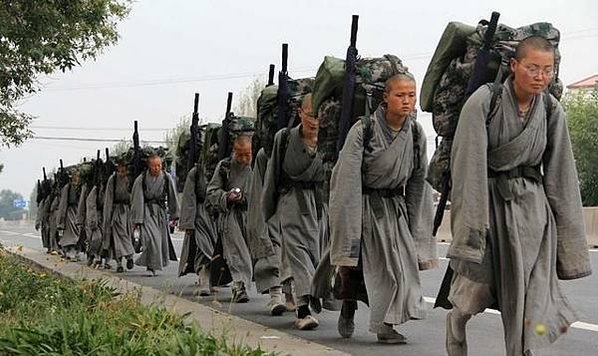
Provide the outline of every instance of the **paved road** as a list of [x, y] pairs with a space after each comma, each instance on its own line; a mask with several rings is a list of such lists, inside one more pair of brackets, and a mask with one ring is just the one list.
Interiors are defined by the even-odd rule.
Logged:
[[[195, 296], [194, 276], [176, 277], [178, 264], [174, 263], [169, 266], [156, 277], [148, 277], [147, 273], [139, 268], [121, 275], [125, 279], [141, 284], [157, 288], [267, 326], [356, 355], [385, 355], [392, 354], [431, 356], [444, 355], [444, 336], [446, 311], [439, 309], [430, 309], [427, 320], [407, 322], [398, 330], [409, 338], [409, 345], [377, 345], [375, 335], [367, 332], [368, 308], [360, 303], [356, 318], [356, 330], [353, 338], [349, 340], [339, 338], [336, 329], [337, 312], [324, 312], [317, 316], [322, 326], [312, 331], [298, 331], [293, 328], [294, 315], [288, 313], [281, 317], [270, 317], [266, 311], [267, 296], [257, 296], [254, 290], [250, 295], [252, 300], [246, 304], [230, 304], [231, 294], [230, 289], [224, 288], [215, 296], [203, 298]], [[566, 355], [598, 355], [598, 273], [585, 279], [574, 281], [565, 281], [561, 283], [570, 301], [577, 309], [581, 323], [577, 323], [565, 336], [561, 338], [548, 350], [543, 350], [539, 355], [561, 356]], [[499, 315], [492, 313], [485, 313], [474, 318], [468, 325], [468, 333], [470, 344], [470, 355], [483, 355], [487, 356], [504, 355], [503, 334]], [[41, 249], [41, 239], [31, 226], [0, 226], [0, 242], [6, 245], [22, 245], [30, 248]], [[440, 269], [421, 273], [423, 292], [429, 302], [433, 301], [447, 264], [447, 260], [442, 260]], [[182, 245], [182, 235], [178, 233], [174, 237], [175, 249], [179, 252]], [[591, 257], [594, 266], [598, 266], [598, 250], [591, 250]], [[439, 243], [439, 251], [441, 256], [445, 253], [447, 246]]]

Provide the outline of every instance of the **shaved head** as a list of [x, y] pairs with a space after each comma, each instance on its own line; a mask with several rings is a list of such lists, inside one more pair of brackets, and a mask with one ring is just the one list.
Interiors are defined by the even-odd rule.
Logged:
[[385, 85], [385, 93], [389, 93], [392, 89], [395, 84], [402, 81], [407, 81], [416, 84], [415, 78], [411, 74], [407, 73], [399, 73], [386, 80]]
[[554, 56], [555, 50], [551, 43], [543, 37], [537, 36], [532, 36], [525, 39], [519, 43], [516, 49], [514, 56], [517, 61], [521, 61], [522, 59], [526, 57], [530, 50], [534, 50], [539, 51], [552, 53]]

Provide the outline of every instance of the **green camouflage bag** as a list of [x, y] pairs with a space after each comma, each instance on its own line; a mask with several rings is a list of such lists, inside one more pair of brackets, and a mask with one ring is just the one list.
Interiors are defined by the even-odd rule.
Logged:
[[[337, 158], [337, 144], [339, 132], [339, 123], [341, 112], [342, 91], [345, 72], [345, 60], [327, 56], [319, 68], [315, 80], [312, 101], [313, 108], [319, 119], [318, 149], [322, 154], [323, 165], [326, 177], [324, 191], [326, 200], [329, 194], [329, 183], [333, 167]], [[386, 80], [397, 74], [407, 74], [408, 70], [399, 58], [393, 55], [385, 55], [379, 58], [359, 58], [356, 67], [356, 81], [352, 126], [360, 116], [367, 116], [374, 111], [383, 100], [383, 93]]]
[[203, 172], [205, 181], [210, 182], [218, 162], [218, 147], [219, 149], [218, 141], [219, 133], [222, 128], [220, 124], [214, 123], [208, 123], [205, 129], [205, 135], [198, 165]]
[[450, 22], [445, 29], [443, 33], [429, 65], [423, 80], [419, 98], [421, 109], [427, 112], [432, 112], [433, 105], [434, 93], [445, 71], [453, 59], [463, 56], [466, 50], [466, 41], [469, 36], [476, 32], [476, 27], [458, 22]]
[[[434, 127], [437, 134], [441, 139], [437, 146], [429, 165], [427, 179], [436, 190], [442, 191], [449, 173], [452, 142], [456, 129], [461, 109], [466, 100], [466, 92], [469, 80], [472, 74], [476, 58], [481, 46], [487, 26], [485, 22], [480, 22], [476, 28], [476, 31], [467, 37], [463, 55], [451, 60], [434, 90], [432, 108], [432, 118]], [[560, 62], [560, 54], [558, 50], [560, 32], [549, 23], [536, 23], [531, 25], [515, 28], [500, 24], [497, 28], [492, 45], [493, 50], [497, 52], [501, 58], [504, 75], [502, 79], [506, 79], [510, 73], [510, 60], [514, 55], [517, 45], [526, 38], [532, 36], [541, 36], [547, 39], [555, 48], [555, 69], [557, 74], [553, 79], [548, 88], [550, 92], [555, 98], [560, 99], [563, 89], [562, 83], [558, 77], [558, 69]], [[427, 70], [431, 71], [430, 67], [439, 65], [433, 61]], [[445, 44], [439, 43], [438, 48], [442, 48]]]
[[[274, 136], [278, 130], [278, 108], [277, 104], [278, 92], [278, 85], [272, 85], [263, 89], [257, 102], [257, 116], [255, 124], [255, 135], [253, 143], [254, 155], [262, 147], [269, 157], [271, 153], [274, 139]], [[297, 126], [300, 121], [299, 111], [303, 98], [306, 94], [311, 93], [314, 82], [314, 78], [304, 78], [300, 79], [288, 79], [289, 95], [289, 127]]]
[[[197, 162], [189, 163], [189, 156], [191, 141], [191, 134], [188, 130], [181, 133], [181, 134], [177, 143], [175, 164], [176, 174], [176, 182], [177, 190], [180, 194], [183, 191], [184, 185], [189, 171]], [[202, 150], [206, 132], [207, 125], [204, 124], [199, 126], [197, 130], [196, 147], [194, 152], [198, 152], [198, 161], [200, 160]]]

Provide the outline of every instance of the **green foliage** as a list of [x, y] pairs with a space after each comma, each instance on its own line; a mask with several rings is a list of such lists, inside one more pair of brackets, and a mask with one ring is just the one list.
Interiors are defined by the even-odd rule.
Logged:
[[566, 94], [562, 102], [567, 114], [567, 120], [580, 181], [580, 189], [584, 206], [598, 206], [598, 166], [597, 162], [598, 152], [598, 86], [592, 90], [570, 93]]
[[[179, 143], [179, 140], [182, 135], [186, 135], [189, 136], [189, 132], [191, 123], [191, 119], [187, 117], [181, 117], [178, 123], [175, 128], [170, 129], [164, 136], [164, 140], [168, 149], [168, 152], [171, 156], [174, 161], [176, 161], [177, 155], [177, 147]], [[200, 118], [200, 125], [202, 120]]]
[[262, 91], [266, 85], [266, 80], [260, 77], [256, 77], [239, 95], [238, 103], [235, 107], [233, 111], [237, 116], [253, 117], [257, 117], [257, 101]]
[[3, 218], [7, 220], [16, 220], [21, 219], [24, 209], [18, 208], [13, 207], [13, 201], [19, 199], [23, 199], [22, 195], [7, 189], [3, 189], [0, 193], [0, 218]]
[[157, 306], [146, 307], [139, 303], [139, 295], [129, 293], [120, 295], [103, 281], [83, 281], [79, 283], [65, 279], [61, 279], [32, 270], [5, 253], [0, 246], [0, 354], [25, 355], [244, 355], [259, 356], [267, 354], [263, 351], [240, 345], [233, 345], [223, 337], [215, 337], [201, 331], [196, 324], [189, 324], [184, 317]]
[[86, 60], [96, 58], [104, 48], [118, 42], [117, 23], [128, 15], [130, 4], [130, 0], [71, 0], [67, 1], [45, 0], [13, 0], [0, 2], [0, 145], [18, 145], [32, 134], [28, 127], [33, 117], [14, 108], [22, 98], [39, 90], [37, 77], [42, 74], [51, 74], [57, 70], [66, 71]]

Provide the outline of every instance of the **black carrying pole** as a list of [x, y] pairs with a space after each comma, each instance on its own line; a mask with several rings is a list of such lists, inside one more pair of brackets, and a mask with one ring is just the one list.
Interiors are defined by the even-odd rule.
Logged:
[[[500, 55], [492, 50], [492, 41], [498, 25], [498, 20], [501, 15], [497, 12], [493, 12], [489, 23], [485, 33], [482, 45], [478, 53], [474, 67], [473, 73], [468, 83], [468, 87], [466, 91], [466, 98], [474, 92], [481, 86], [494, 80], [497, 74], [498, 69], [493, 67], [496, 62], [500, 63]], [[433, 236], [436, 236], [439, 228], [441, 226], [451, 189], [450, 184], [450, 171], [444, 178], [443, 187], [438, 205], [435, 213], [433, 229]]]
[[65, 171], [63, 161], [61, 158], [59, 161], [60, 162], [60, 166], [58, 175], [59, 185], [60, 188], [64, 187], [68, 182], [68, 177], [66, 172]]
[[43, 199], [43, 195], [41, 182], [38, 178], [37, 182], [37, 186], [36, 201], [38, 208], [40, 203]]
[[493, 12], [485, 33], [481, 48], [478, 52], [471, 77], [470, 78], [466, 92], [466, 98], [474, 92], [481, 86], [487, 83], [493, 82], [496, 76], [501, 59], [500, 55], [496, 51], [492, 50], [492, 42], [497, 28], [500, 15], [498, 12]]
[[42, 167], [43, 176], [43, 180], [46, 181], [47, 181], [47, 177], [46, 168], [44, 167]]
[[230, 137], [229, 132], [230, 128], [232, 101], [233, 95], [232, 91], [228, 93], [226, 111], [224, 119], [222, 122], [222, 126], [219, 132], [219, 146], [218, 159], [221, 160], [229, 156], [232, 150], [230, 142]]
[[289, 118], [288, 111], [289, 113], [288, 102], [289, 97], [288, 78], [288, 70], [287, 66], [288, 62], [288, 44], [284, 43], [282, 46], [282, 65], [278, 77], [277, 105], [277, 111], [278, 117], [277, 122], [278, 126], [278, 130], [288, 127], [289, 123]]
[[274, 84], [274, 78], [275, 70], [275, 66], [274, 64], [270, 64], [269, 67], [269, 73], [267, 86], [275, 85]]
[[197, 162], [199, 154], [197, 149], [198, 144], [197, 137], [198, 139], [199, 116], [198, 112], [199, 106], [199, 93], [195, 93], [194, 98], [194, 102], [193, 111], [190, 129], [190, 146], [188, 152], [187, 172], [189, 172]]
[[351, 29], [350, 44], [347, 50], [345, 66], [345, 73], [342, 96], [341, 107], [341, 112], [339, 122], [339, 128], [336, 154], [336, 158], [342, 148], [346, 139], [348, 133], [353, 122], [353, 113], [354, 99], [356, 80], [356, 66], [358, 51], [356, 47], [356, 43], [358, 27], [359, 15], [353, 15]]
[[142, 171], [141, 162], [141, 152], [139, 138], [138, 123], [135, 119], [134, 123], [133, 144], [134, 151], [133, 158], [133, 176], [132, 183]]

